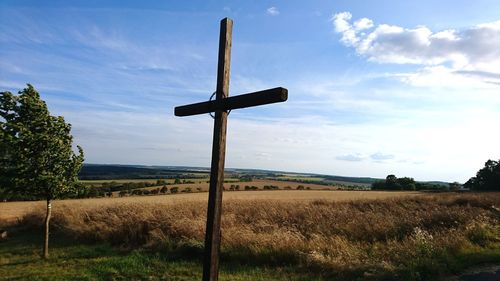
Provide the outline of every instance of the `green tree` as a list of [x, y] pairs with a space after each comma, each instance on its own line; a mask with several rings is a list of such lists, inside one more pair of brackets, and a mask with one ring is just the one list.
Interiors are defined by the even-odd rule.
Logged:
[[407, 177], [403, 177], [401, 178], [397, 178], [397, 182], [401, 190], [415, 190], [416, 188], [415, 181], [413, 178]]
[[400, 186], [398, 182], [398, 178], [394, 175], [391, 174], [386, 177], [385, 188], [389, 190], [399, 190], [400, 188]]
[[457, 182], [451, 182], [453, 183], [449, 183], [449, 190], [459, 190], [461, 188], [461, 184]]
[[71, 125], [65, 122], [64, 118], [60, 116], [51, 116], [45, 102], [41, 99], [39, 94], [30, 84], [17, 95], [7, 92], [0, 92], [0, 107], [1, 151], [0, 176], [4, 189], [11, 193], [20, 194], [32, 198], [46, 200], [45, 233], [43, 252], [44, 259], [48, 257], [49, 227], [53, 200], [75, 192], [77, 176], [83, 162], [83, 150], [78, 146], [78, 154], [74, 153], [72, 146]]
[[377, 181], [372, 183], [371, 188], [373, 190], [415, 190], [417, 185], [417, 184], [413, 178], [407, 177], [398, 178], [394, 175], [388, 175], [385, 181]]
[[475, 177], [470, 178], [464, 185], [464, 186], [473, 190], [488, 191], [500, 191], [500, 160], [498, 161], [488, 160], [485, 164], [485, 166], [477, 172]]
[[386, 182], [382, 180], [378, 180], [378, 181], [373, 182], [371, 186], [371, 189], [374, 190], [385, 190], [386, 188]]

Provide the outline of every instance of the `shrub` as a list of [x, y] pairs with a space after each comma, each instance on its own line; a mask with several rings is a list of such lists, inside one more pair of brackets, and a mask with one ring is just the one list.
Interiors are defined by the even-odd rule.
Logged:
[[164, 180], [159, 179], [156, 181], [156, 185], [165, 185], [166, 183], [166, 181]]
[[476, 221], [469, 224], [466, 228], [466, 234], [469, 240], [474, 243], [483, 247], [494, 241], [498, 240], [495, 228], [489, 224], [485, 222], [480, 221]]
[[132, 195], [143, 195], [144, 191], [143, 193], [143, 190], [139, 189], [134, 190], [132, 191]]
[[163, 194], [168, 192], [168, 189], [166, 185], [164, 185], [160, 190], [161, 193]]

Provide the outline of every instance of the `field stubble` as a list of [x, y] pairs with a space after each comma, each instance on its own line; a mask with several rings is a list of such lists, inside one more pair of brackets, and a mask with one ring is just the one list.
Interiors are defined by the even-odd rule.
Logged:
[[[500, 256], [499, 217], [498, 210], [492, 206], [500, 206], [500, 194], [444, 194], [340, 202], [325, 200], [291, 200], [253, 199], [241, 200], [226, 198], [223, 204], [222, 235], [222, 260], [251, 264], [272, 265], [294, 265], [308, 271], [313, 271], [327, 280], [337, 278], [348, 280], [360, 278], [370, 280], [431, 280], [462, 268], [481, 259], [481, 253], [488, 253], [498, 260]], [[184, 257], [200, 258], [203, 248], [206, 208], [204, 201], [184, 201], [172, 202], [125, 202], [100, 205], [83, 204], [59, 205], [53, 212], [53, 229], [63, 235], [90, 242], [106, 242], [126, 248], [141, 247], [169, 252]], [[43, 210], [24, 215], [20, 224], [26, 226], [39, 226], [43, 219]]]

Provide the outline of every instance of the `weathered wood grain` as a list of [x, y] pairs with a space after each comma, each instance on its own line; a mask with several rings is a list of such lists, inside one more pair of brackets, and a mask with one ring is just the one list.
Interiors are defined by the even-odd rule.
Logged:
[[181, 106], [175, 107], [174, 112], [175, 116], [179, 116], [179, 117], [203, 114], [220, 110], [225, 111], [250, 107], [286, 101], [288, 97], [288, 93], [287, 89], [280, 87], [275, 88], [241, 95], [225, 98], [221, 100], [215, 100], [203, 102]]
[[[215, 113], [212, 154], [208, 207], [207, 212], [207, 219], [205, 241], [205, 250], [203, 276], [203, 281], [214, 281], [218, 280], [218, 270], [221, 234], [220, 229], [222, 210], [222, 198], [224, 175], [227, 119], [227, 112], [222, 110], [217, 110]], [[220, 30], [217, 78], [216, 100], [221, 100], [227, 98], [229, 94], [229, 80], [231, 51], [232, 35], [232, 29], [233, 23], [231, 19], [226, 18], [221, 21]]]

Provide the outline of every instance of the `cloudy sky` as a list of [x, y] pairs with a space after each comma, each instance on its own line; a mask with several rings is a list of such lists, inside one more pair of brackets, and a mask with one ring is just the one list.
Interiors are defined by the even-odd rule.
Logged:
[[500, 1], [177, 1], [37, 1], [0, 1], [0, 90], [18, 92], [27, 82], [37, 87], [53, 114], [62, 115], [72, 124], [75, 142], [85, 149], [87, 163], [210, 166], [213, 119], [207, 115], [180, 118], [172, 116], [174, 106], [208, 100], [215, 87], [219, 21], [226, 16], [234, 20], [230, 94], [234, 95], [279, 86], [289, 88], [289, 100], [285, 103], [233, 111], [229, 117], [226, 167], [267, 169], [352, 176], [384, 177], [388, 174], [413, 177], [419, 180], [465, 181], [481, 168], [487, 159], [500, 159]]

